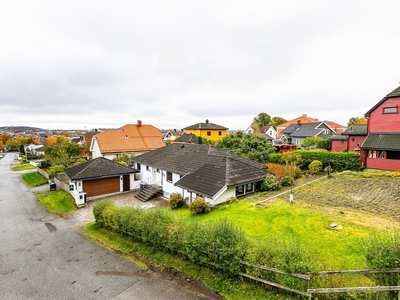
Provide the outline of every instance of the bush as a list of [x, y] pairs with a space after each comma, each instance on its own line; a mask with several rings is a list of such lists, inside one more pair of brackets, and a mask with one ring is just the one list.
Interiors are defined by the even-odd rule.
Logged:
[[[333, 170], [341, 171], [344, 170], [359, 171], [365, 168], [360, 165], [360, 156], [358, 153], [348, 152], [333, 152], [310, 150], [296, 150], [295, 153], [299, 153], [303, 160], [302, 164], [298, 166], [302, 169], [307, 168], [312, 161], [317, 160], [322, 163], [323, 168], [327, 167], [330, 164]], [[269, 162], [283, 164], [282, 157], [283, 154], [272, 154], [270, 157]]]
[[289, 186], [291, 182], [291, 181], [289, 177], [285, 177], [281, 179], [281, 185], [284, 186]]
[[192, 201], [189, 205], [189, 210], [190, 212], [195, 214], [206, 213], [210, 211], [211, 211], [211, 209], [208, 205], [208, 204], [204, 199], [204, 197], [196, 197], [196, 199]]
[[53, 166], [52, 166], [48, 169], [47, 173], [51, 176], [53, 176], [59, 173], [61, 173], [65, 170], [65, 166], [61, 165], [55, 165]]
[[320, 149], [324, 149], [328, 151], [331, 151], [331, 141], [328, 137], [328, 139], [323, 139], [318, 142], [316, 148]]
[[232, 196], [233, 197], [229, 197], [226, 202], [227, 204], [231, 204], [239, 201], [238, 200], [236, 197]]
[[183, 207], [185, 205], [185, 201], [182, 196], [181, 194], [177, 193], [172, 193], [169, 200], [169, 206], [171, 209], [180, 208], [178, 207]]
[[316, 174], [320, 171], [322, 167], [322, 163], [320, 161], [316, 160], [311, 163], [310, 163], [308, 167], [311, 172], [311, 174]]
[[281, 188], [281, 182], [275, 176], [271, 175], [267, 175], [263, 182], [262, 183], [262, 189], [266, 191], [271, 191], [280, 190]]
[[279, 164], [275, 163], [267, 163], [266, 166], [268, 167], [268, 171], [272, 173], [279, 178], [283, 178], [287, 176], [287, 173], [284, 165]]
[[[371, 234], [367, 237], [362, 239], [361, 242], [362, 250], [365, 257], [366, 263], [369, 268], [375, 270], [381, 270], [393, 268], [400, 268], [400, 231], [395, 231], [393, 232], [382, 232]], [[373, 276], [380, 285], [397, 285], [396, 274], [377, 274]]]

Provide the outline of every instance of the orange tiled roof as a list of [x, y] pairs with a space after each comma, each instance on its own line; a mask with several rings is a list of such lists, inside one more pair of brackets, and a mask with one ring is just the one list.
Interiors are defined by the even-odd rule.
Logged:
[[330, 126], [332, 128], [347, 128], [347, 127], [331, 121], [328, 121], [328, 126]]
[[103, 153], [132, 152], [135, 151], [145, 151], [154, 150], [166, 146], [162, 139], [162, 135], [158, 129], [151, 125], [142, 125], [139, 127], [138, 125], [128, 124], [120, 128], [120, 130], [114, 131], [106, 131], [99, 133], [96, 137], [102, 154]]
[[318, 121], [310, 117], [306, 117], [303, 116], [296, 118], [292, 120], [282, 124], [276, 127], [287, 127], [292, 124], [297, 123], [299, 119], [301, 122], [302, 123], [311, 123], [318, 122]]

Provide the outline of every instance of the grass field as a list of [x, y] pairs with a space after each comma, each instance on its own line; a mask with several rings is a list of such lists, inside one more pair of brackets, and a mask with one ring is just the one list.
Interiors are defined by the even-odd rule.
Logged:
[[12, 168], [13, 171], [20, 171], [32, 169], [36, 169], [36, 167], [35, 167], [30, 164], [22, 164], [24, 165], [17, 166]]
[[43, 195], [38, 195], [39, 202], [45, 207], [48, 211], [60, 214], [67, 214], [77, 209], [74, 198], [67, 192], [63, 191], [60, 191], [49, 194]]
[[33, 187], [39, 186], [44, 184], [48, 182], [47, 179], [42, 176], [37, 172], [33, 172], [25, 174], [24, 174], [21, 176], [22, 178], [28, 186]]

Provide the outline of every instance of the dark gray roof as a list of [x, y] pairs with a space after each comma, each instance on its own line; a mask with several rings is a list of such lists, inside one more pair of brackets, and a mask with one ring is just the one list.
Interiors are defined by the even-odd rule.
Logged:
[[185, 176], [176, 183], [176, 185], [205, 195], [212, 196], [226, 185], [230, 186], [240, 184], [261, 180], [267, 174], [265, 165], [242, 157], [225, 150], [220, 149], [210, 145], [196, 144], [174, 144], [170, 145], [142, 154], [131, 159], [132, 161], [161, 169]]
[[369, 117], [369, 115], [372, 111], [389, 98], [398, 97], [400, 97], [400, 86], [388, 94], [381, 100], [370, 109], [365, 115], [367, 117]]
[[323, 139], [328, 139], [335, 134], [330, 133], [326, 134], [322, 133], [317, 136]]
[[310, 123], [292, 124], [290, 125], [282, 131], [282, 133], [290, 136], [291, 137], [309, 137], [316, 136], [321, 133], [324, 129], [329, 129], [332, 133], [333, 134], [334, 133], [325, 123], [321, 122], [313, 122], [315, 123]]
[[339, 134], [335, 134], [337, 135], [333, 135], [328, 139], [332, 140], [336, 140], [347, 141], [347, 136], [346, 136]]
[[176, 138], [174, 142], [183, 143], [195, 143], [196, 141], [196, 135], [192, 134], [193, 133], [187, 134], [186, 133], [184, 134], [178, 138], [177, 139]]
[[110, 160], [102, 157], [100, 157], [93, 160], [68, 168], [64, 172], [70, 180], [85, 180], [99, 178], [110, 177], [127, 174], [140, 172], [137, 170], [132, 168]]
[[386, 134], [372, 134], [370, 133], [367, 137], [363, 143], [361, 147], [362, 149], [371, 150], [383, 150], [396, 151], [400, 151], [400, 133]]
[[185, 176], [174, 185], [192, 191], [198, 192], [204, 195], [212, 197], [220, 191], [225, 185], [229, 188], [246, 183], [253, 182], [261, 180], [265, 177], [266, 173], [264, 170], [252, 167], [252, 166], [246, 163], [242, 162], [230, 157], [216, 157], [213, 161], [213, 163], [206, 163], [196, 171]]
[[226, 130], [229, 128], [223, 127], [223, 126], [212, 123], [199, 123], [183, 128], [186, 130], [194, 130], [201, 129], [208, 130], [206, 129], [222, 130]]
[[260, 133], [260, 135], [270, 141], [274, 140], [275, 139], [266, 133]]
[[354, 124], [344, 131], [342, 134], [343, 135], [359, 136], [359, 135], [363, 136], [367, 136], [368, 132], [368, 125], [366, 124]]

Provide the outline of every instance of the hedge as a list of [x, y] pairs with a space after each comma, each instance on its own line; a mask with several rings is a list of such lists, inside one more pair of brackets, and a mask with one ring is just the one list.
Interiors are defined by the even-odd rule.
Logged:
[[[306, 170], [312, 161], [317, 160], [321, 162], [324, 168], [330, 164], [333, 169], [338, 171], [347, 170], [351, 170], [356, 171], [364, 169], [360, 164], [360, 156], [358, 153], [348, 152], [333, 152], [309, 150], [297, 150], [294, 152], [301, 154], [303, 161], [302, 165], [299, 167]], [[270, 162], [275, 163], [283, 164], [285, 163], [281, 160], [282, 154], [270, 154]]]
[[[226, 218], [213, 222], [201, 222], [196, 219], [188, 219], [170, 210], [158, 208], [150, 210], [144, 210], [140, 208], [126, 207], [119, 207], [110, 201], [102, 201], [95, 205], [93, 211], [97, 226], [111, 229], [128, 236], [139, 242], [143, 242], [157, 249], [177, 254], [178, 253], [197, 264], [217, 265], [219, 271], [228, 276], [232, 276], [243, 271], [243, 266], [239, 262], [247, 259], [253, 264], [262, 264], [289, 272], [300, 272], [304, 274], [309, 271], [315, 271], [316, 260], [308, 252], [306, 247], [298, 241], [283, 242], [272, 239], [273, 243], [268, 243], [267, 239], [262, 242], [252, 242], [242, 229]], [[273, 275], [268, 272], [259, 272], [259, 269], [247, 268], [245, 272], [251, 275], [270, 280], [271, 276], [276, 280], [293, 288], [306, 289], [306, 281], [293, 280], [278, 274]]]

